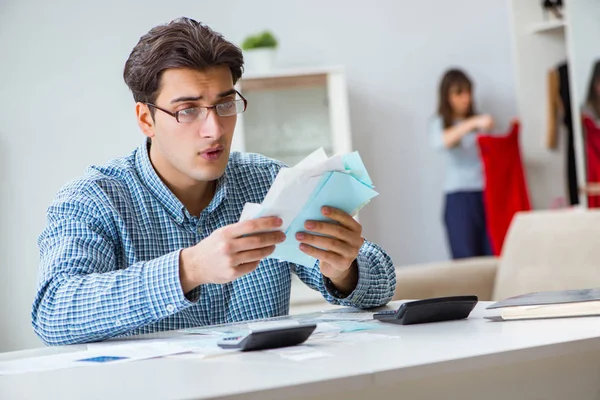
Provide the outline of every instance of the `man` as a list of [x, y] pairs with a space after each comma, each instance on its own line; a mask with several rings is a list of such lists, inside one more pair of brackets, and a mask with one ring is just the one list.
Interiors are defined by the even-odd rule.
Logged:
[[332, 303], [366, 308], [385, 304], [392, 298], [395, 286], [395, 274], [391, 259], [383, 250], [361, 238], [361, 227], [349, 214], [326, 207], [322, 213], [338, 223], [306, 221], [307, 232], [296, 237], [302, 250], [320, 261], [309, 268], [267, 258], [285, 238], [280, 219], [273, 217], [237, 222], [246, 201], [260, 204], [283, 164], [259, 155], [229, 153], [237, 115], [246, 109], [246, 100], [233, 87], [242, 74], [243, 59], [241, 51], [209, 28], [191, 19], [183, 18], [154, 28], [140, 39], [125, 64], [124, 78], [135, 99], [138, 125], [147, 138], [130, 156], [112, 161], [103, 166], [91, 167], [85, 175], [62, 188], [49, 208], [47, 226], [39, 238], [41, 261], [39, 284], [32, 312], [33, 328], [45, 343], [54, 345], [98, 341], [113, 337], [284, 315], [288, 313], [292, 272]]

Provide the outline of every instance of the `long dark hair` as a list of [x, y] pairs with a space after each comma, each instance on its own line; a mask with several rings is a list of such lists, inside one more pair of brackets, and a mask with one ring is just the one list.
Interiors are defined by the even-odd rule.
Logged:
[[586, 100], [586, 105], [595, 113], [595, 117], [600, 117], [600, 97], [597, 92], [595, 86], [600, 83], [600, 60], [595, 62], [590, 79], [587, 97]]
[[[444, 128], [450, 127], [453, 123], [454, 113], [449, 101], [450, 88], [457, 87], [460, 91], [465, 90], [473, 94], [473, 83], [466, 73], [459, 69], [451, 69], [446, 71], [442, 78], [439, 89], [438, 115], [442, 116]], [[473, 97], [471, 97], [471, 102], [466, 117], [470, 117], [475, 115]]]

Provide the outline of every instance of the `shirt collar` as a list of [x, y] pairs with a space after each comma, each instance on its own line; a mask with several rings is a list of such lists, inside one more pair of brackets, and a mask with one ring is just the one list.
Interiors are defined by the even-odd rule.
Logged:
[[[135, 163], [136, 169], [142, 181], [148, 189], [159, 201], [165, 208], [169, 215], [175, 219], [180, 224], [187, 218], [192, 217], [181, 202], [164, 183], [157, 174], [149, 158], [149, 143], [146, 139], [137, 149], [135, 157]], [[214, 197], [206, 208], [202, 212], [212, 213], [225, 200], [227, 192], [227, 176], [230, 168], [228, 163], [225, 173], [217, 181], [217, 185]]]

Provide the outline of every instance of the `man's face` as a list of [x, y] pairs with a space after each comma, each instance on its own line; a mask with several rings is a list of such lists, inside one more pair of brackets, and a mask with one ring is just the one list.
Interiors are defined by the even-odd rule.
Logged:
[[[237, 116], [219, 116], [214, 108], [204, 117], [189, 123], [178, 122], [175, 117], [155, 108], [153, 122], [149, 115], [141, 118], [140, 113], [148, 112], [148, 107], [138, 104], [138, 121], [145, 134], [152, 139], [150, 155], [154, 166], [163, 179], [172, 184], [187, 186], [191, 186], [200, 181], [213, 181], [222, 176], [227, 165]], [[211, 106], [236, 99], [231, 73], [227, 66], [217, 66], [201, 71], [190, 69], [168, 69], [162, 74], [158, 97], [154, 104], [173, 113], [180, 111], [180, 122], [182, 113], [192, 114], [200, 106]]]

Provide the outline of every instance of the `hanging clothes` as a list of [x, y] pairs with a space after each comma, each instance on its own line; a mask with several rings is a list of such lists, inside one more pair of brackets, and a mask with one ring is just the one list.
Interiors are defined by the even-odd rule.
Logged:
[[[600, 129], [592, 118], [585, 114], [582, 117], [583, 121], [584, 137], [587, 174], [587, 182], [590, 184], [600, 184]], [[588, 204], [588, 208], [600, 208], [600, 195], [596, 195], [588, 194], [587, 198]]]
[[513, 122], [508, 134], [503, 136], [496, 136], [482, 135], [478, 137], [478, 143], [483, 164], [486, 184], [484, 191], [484, 201], [487, 225], [492, 247], [496, 256], [500, 255], [505, 237], [513, 217], [517, 212], [531, 210], [530, 201], [519, 146], [519, 122]]
[[559, 93], [562, 105], [563, 119], [563, 123], [566, 128], [567, 138], [566, 153], [567, 182], [570, 204], [573, 205], [579, 204], [578, 182], [577, 181], [576, 162], [574, 140], [573, 122], [571, 108], [568, 67], [566, 62], [558, 65], [557, 69], [559, 78]]

